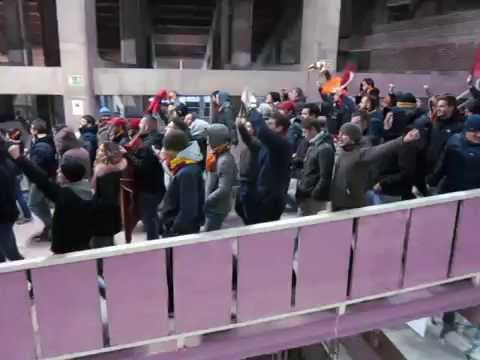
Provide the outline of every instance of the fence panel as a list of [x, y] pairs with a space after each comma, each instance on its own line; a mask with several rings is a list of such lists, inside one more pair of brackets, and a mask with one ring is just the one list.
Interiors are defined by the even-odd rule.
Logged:
[[34, 289], [34, 299], [39, 326], [42, 357], [50, 357], [98, 349], [103, 347], [103, 340], [100, 307], [100, 298], [97, 280], [97, 269], [95, 260], [82, 262], [51, 266], [32, 270], [32, 278]]
[[454, 237], [457, 203], [453, 202], [434, 206], [412, 209], [412, 213], [409, 233], [408, 238], [404, 280], [404, 287], [413, 287], [425, 283], [439, 281], [447, 279], [453, 238]]
[[232, 299], [232, 265], [233, 257], [231, 240], [225, 240], [177, 247], [173, 250], [175, 313], [176, 332], [185, 332], [221, 326], [230, 323]]
[[107, 305], [110, 341], [111, 345], [117, 345], [157, 338], [168, 334], [168, 299], [167, 282], [164, 249], [114, 257], [104, 259], [104, 273], [106, 285]]
[[292, 272], [294, 245], [297, 229], [285, 230], [255, 234], [239, 238], [238, 281], [237, 297], [238, 301], [238, 321], [245, 321], [289, 312], [291, 308]]
[[296, 291], [296, 309], [302, 309], [340, 302], [346, 300], [348, 287], [348, 279], [350, 252], [353, 239], [352, 232], [353, 220], [342, 221], [327, 223], [305, 227], [301, 229], [299, 238], [298, 261], [298, 273]]
[[402, 271], [402, 260], [406, 227], [408, 216], [408, 210], [403, 210], [394, 212], [364, 217], [358, 219], [356, 248], [354, 250], [353, 267], [351, 281], [351, 298], [356, 298], [369, 296], [399, 289], [401, 285]]

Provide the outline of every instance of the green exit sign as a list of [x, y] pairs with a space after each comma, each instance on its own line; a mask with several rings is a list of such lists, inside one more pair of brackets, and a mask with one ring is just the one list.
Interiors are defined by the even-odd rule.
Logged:
[[69, 85], [72, 86], [78, 86], [76, 87], [82, 86], [84, 85], [83, 80], [83, 76], [79, 75], [72, 75], [70, 76], [69, 77]]

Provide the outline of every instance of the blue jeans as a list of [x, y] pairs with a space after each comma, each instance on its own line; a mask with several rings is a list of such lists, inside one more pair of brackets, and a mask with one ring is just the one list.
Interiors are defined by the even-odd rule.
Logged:
[[205, 227], [205, 231], [207, 232], [219, 230], [222, 228], [223, 223], [226, 219], [227, 215], [218, 214], [210, 212], [208, 210], [206, 211], [205, 212], [206, 222]]
[[161, 202], [163, 197], [163, 193], [139, 193], [138, 198], [139, 203], [139, 207], [141, 219], [144, 225], [147, 238], [147, 240], [155, 240], [159, 239], [160, 235], [161, 224], [160, 219], [158, 215], [158, 208]]
[[33, 213], [44, 223], [45, 227], [50, 227], [52, 223], [52, 217], [48, 200], [36, 185], [32, 184], [31, 186], [29, 200], [29, 205]]
[[16, 242], [16, 238], [13, 229], [13, 224], [0, 224], [0, 263], [4, 262], [8, 259], [9, 261], [22, 260], [25, 258], [20, 254]]
[[22, 214], [25, 219], [30, 219], [32, 218], [32, 214], [21, 189], [20, 178], [17, 177], [17, 185], [16, 200], [21, 210]]

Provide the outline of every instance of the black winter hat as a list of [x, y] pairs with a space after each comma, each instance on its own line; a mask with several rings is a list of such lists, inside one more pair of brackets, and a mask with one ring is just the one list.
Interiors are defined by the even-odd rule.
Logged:
[[83, 179], [85, 175], [86, 170], [84, 166], [81, 162], [74, 158], [69, 157], [65, 157], [62, 162], [60, 168], [63, 175], [68, 181], [73, 182], [77, 182]]
[[163, 148], [169, 151], [180, 152], [188, 147], [188, 139], [186, 135], [183, 131], [175, 129], [170, 129], [172, 130], [167, 131], [163, 140]]
[[396, 94], [397, 102], [397, 107], [402, 108], [416, 108], [417, 104], [417, 100], [415, 96], [411, 93], [409, 92], [403, 93], [401, 92]]
[[340, 129], [340, 133], [342, 133], [350, 137], [350, 138], [353, 142], [359, 144], [362, 138], [362, 133], [361, 128], [357, 125], [353, 123], [345, 123]]

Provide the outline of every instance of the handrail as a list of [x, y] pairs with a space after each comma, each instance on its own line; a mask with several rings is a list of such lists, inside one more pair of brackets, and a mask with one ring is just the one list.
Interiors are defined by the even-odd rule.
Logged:
[[61, 255], [17, 261], [0, 265], [0, 274], [58, 265], [106, 258], [168, 248], [236, 238], [240, 236], [244, 236], [284, 230], [291, 228], [302, 227], [324, 223], [333, 222], [399, 211], [431, 206], [480, 197], [480, 189], [453, 193], [375, 206], [366, 207], [357, 209], [278, 221], [274, 222], [238, 228], [234, 228], [213, 232], [181, 236], [152, 241], [118, 245], [112, 247], [78, 252]]

